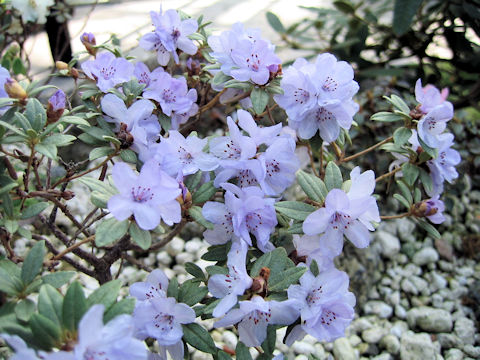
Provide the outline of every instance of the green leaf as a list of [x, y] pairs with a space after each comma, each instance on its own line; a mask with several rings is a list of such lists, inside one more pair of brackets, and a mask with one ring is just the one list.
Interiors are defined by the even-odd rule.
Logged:
[[151, 234], [149, 231], [141, 229], [138, 226], [135, 222], [131, 222], [129, 229], [129, 232], [133, 241], [139, 246], [143, 249], [146, 250], [150, 248], [151, 244]]
[[408, 162], [407, 162], [402, 165], [403, 180], [404, 179], [408, 186], [413, 186], [415, 182], [419, 175], [419, 168], [415, 165], [412, 164]]
[[261, 268], [266, 267], [271, 270], [271, 274], [276, 273], [280, 273], [284, 270], [287, 265], [289, 261], [286, 251], [284, 248], [279, 247], [272, 251], [264, 254], [255, 262], [250, 271], [250, 276], [255, 277], [259, 275]]
[[385, 99], [391, 103], [396, 109], [400, 111], [400, 115], [409, 117], [410, 110], [407, 104], [398, 96], [393, 94], [390, 98], [386, 96], [384, 96], [384, 100]]
[[306, 219], [308, 215], [309, 215], [317, 209], [313, 206], [305, 203], [294, 201], [281, 201], [274, 204], [276, 210], [281, 213], [293, 219], [302, 221]]
[[293, 267], [285, 270], [280, 273], [271, 273], [268, 283], [268, 289], [271, 291], [281, 291], [286, 289], [292, 284], [296, 283], [299, 279], [305, 272], [308, 269], [305, 267]]
[[203, 175], [202, 171], [197, 171], [196, 173], [188, 176], [184, 182], [185, 185], [189, 190], [191, 192], [199, 185], [203, 176]]
[[40, 314], [53, 321], [56, 325], [61, 326], [62, 322], [62, 312], [63, 298], [59, 291], [49, 284], [45, 284], [41, 286], [38, 299], [38, 310]]
[[216, 354], [217, 349], [213, 340], [207, 330], [204, 329], [201, 325], [194, 323], [189, 323], [191, 324], [182, 325], [184, 334], [183, 339], [189, 344], [195, 348], [203, 352], [212, 354]]
[[216, 73], [212, 80], [212, 85], [219, 85], [223, 84], [228, 81], [232, 79], [230, 76], [224, 74], [224, 73], [220, 71]]
[[167, 290], [167, 297], [172, 297], [178, 300], [178, 292], [179, 294], [178, 282], [176, 278], [172, 278], [169, 282]]
[[12, 296], [16, 296], [21, 293], [23, 289], [23, 285], [20, 279], [17, 277], [13, 275], [8, 273], [4, 268], [0, 268], [0, 291]]
[[105, 324], [107, 323], [114, 318], [119, 315], [126, 314], [132, 314], [135, 307], [135, 298], [126, 298], [117, 302], [110, 307], [105, 313], [103, 317], [104, 322]]
[[417, 134], [417, 137], [420, 144], [423, 150], [429, 155], [433, 158], [437, 158], [438, 156], [438, 149], [429, 147]]
[[21, 271], [21, 278], [24, 284], [27, 285], [31, 283], [41, 270], [46, 252], [45, 245], [45, 241], [42, 240], [37, 242], [28, 253], [23, 263]]
[[37, 278], [31, 283], [23, 290], [23, 295], [28, 295], [32, 293], [38, 292], [38, 291], [43, 284], [43, 282], [41, 278]]
[[405, 144], [410, 138], [412, 134], [411, 130], [404, 127], [403, 127], [396, 129], [393, 135], [395, 145], [401, 146]]
[[186, 303], [187, 305], [192, 306], [198, 303], [205, 297], [208, 292], [208, 287], [199, 287], [199, 282], [194, 279], [185, 281], [179, 288], [178, 299], [179, 303], [180, 302]]
[[56, 160], [57, 156], [57, 148], [55, 145], [51, 144], [45, 144], [39, 143], [35, 145], [35, 150], [53, 160]]
[[13, 59], [12, 70], [13, 71], [15, 75], [17, 75], [21, 74], [26, 75], [27, 70], [26, 69], [21, 58], [17, 57]]
[[[0, 120], [0, 125], [12, 131], [23, 138], [27, 138], [26, 134], [22, 131], [16, 127], [10, 124]], [[17, 112], [16, 114], [18, 114]]]
[[250, 98], [252, 102], [253, 108], [256, 114], [260, 114], [264, 112], [269, 100], [269, 95], [264, 89], [258, 88], [254, 88], [251, 93]]
[[206, 269], [207, 273], [211, 276], [217, 274], [227, 275], [229, 272], [229, 270], [225, 267], [214, 265], [210, 265], [212, 266], [207, 266]]
[[287, 231], [290, 234], [303, 234], [303, 222], [299, 222], [295, 223], [292, 223], [294, 224], [290, 225]]
[[31, 218], [38, 215], [50, 205], [46, 202], [39, 202], [31, 205], [24, 209], [21, 214], [20, 219], [24, 220], [27, 219]]
[[71, 332], [75, 332], [81, 319], [87, 309], [87, 305], [85, 296], [81, 284], [75, 280], [69, 287], [65, 295], [62, 308], [63, 327]]
[[233, 79], [232, 79], [225, 82], [224, 87], [226, 88], [230, 88], [239, 89], [245, 91], [249, 91], [252, 87], [253, 86], [251, 83], [237, 80]]
[[120, 152], [120, 156], [123, 161], [129, 163], [136, 164], [137, 162], [137, 156], [134, 151], [133, 151], [129, 149], [125, 149]]
[[87, 127], [89, 127], [91, 126], [89, 122], [85, 119], [81, 117], [77, 116], [64, 116], [59, 119], [59, 122], [71, 124], [80, 125]]
[[35, 313], [31, 317], [29, 323], [31, 329], [34, 336], [38, 341], [41, 345], [44, 350], [50, 350], [57, 343], [60, 338], [61, 332], [60, 327], [56, 325], [53, 321], [46, 317], [40, 314]]
[[338, 0], [340, 1], [334, 1], [333, 4], [338, 10], [346, 14], [353, 14], [355, 11], [355, 9], [352, 4], [348, 1], [342, 1]]
[[188, 211], [189, 215], [198, 223], [206, 228], [210, 230], [214, 228], [214, 225], [205, 219], [202, 214], [202, 208], [198, 206], [192, 206]]
[[207, 252], [206, 253], [202, 255], [201, 259], [208, 261], [225, 261], [227, 258], [227, 254], [230, 249], [230, 245], [228, 242], [227, 244], [219, 245], [214, 245], [209, 247]]
[[129, 221], [125, 220], [120, 222], [113, 217], [105, 220], [97, 226], [95, 236], [96, 234], [95, 241], [96, 245], [100, 247], [108, 245], [122, 238], [126, 233], [128, 229], [129, 225]]
[[401, 115], [396, 113], [388, 112], [380, 112], [373, 114], [369, 119], [373, 121], [386, 122], [404, 121], [404, 116]]
[[276, 337], [276, 330], [277, 330], [276, 326], [269, 325], [267, 329], [267, 336], [261, 346], [264, 351], [264, 355], [265, 354], [271, 355], [275, 349]]
[[417, 11], [422, 3], [422, 0], [395, 0], [394, 8], [393, 23], [393, 32], [398, 36], [405, 34], [410, 28], [410, 26]]
[[38, 100], [34, 98], [30, 98], [27, 103], [26, 107], [25, 116], [28, 120], [34, 130], [38, 131], [42, 130], [46, 123], [47, 117], [46, 112], [42, 104]]
[[92, 161], [99, 158], [108, 156], [115, 152], [115, 151], [113, 148], [109, 146], [104, 146], [106, 147], [102, 147], [94, 148], [89, 154], [89, 160]]
[[252, 360], [252, 357], [250, 353], [248, 348], [241, 342], [239, 341], [237, 344], [235, 351], [237, 360]]
[[36, 307], [36, 305], [32, 300], [28, 299], [22, 299], [16, 304], [15, 309], [15, 314], [17, 318], [18, 319], [23, 322], [28, 322], [35, 311]]
[[433, 181], [430, 175], [424, 169], [420, 169], [420, 179], [423, 185], [424, 189], [426, 193], [432, 193], [433, 189]]
[[343, 182], [343, 180], [341, 172], [338, 166], [332, 161], [329, 161], [326, 167], [324, 180], [327, 190], [329, 191], [335, 188], [341, 189]]
[[434, 238], [436, 239], [440, 239], [441, 237], [441, 235], [436, 228], [425, 220], [421, 219], [423, 220], [418, 219], [418, 224], [430, 235]]
[[87, 308], [89, 308], [95, 304], [102, 304], [105, 306], [105, 310], [108, 310], [113, 304], [116, 300], [121, 287], [121, 281], [117, 279], [118, 280], [113, 280], [104, 284], [94, 291], [87, 299]]
[[[17, 220], [11, 219], [4, 219], [4, 226], [8, 233], [13, 234], [18, 230], [19, 226], [19, 224]], [[6, 205], [4, 204], [3, 204], [4, 206]]]
[[266, 14], [267, 20], [270, 25], [276, 32], [280, 33], [284, 33], [287, 31], [286, 30], [278, 17], [278, 16], [273, 13], [269, 11]]
[[197, 265], [191, 262], [187, 262], [186, 264], [185, 262], [185, 271], [187, 272], [196, 278], [205, 281], [206, 279], [205, 275], [201, 268]]
[[209, 200], [213, 197], [217, 190], [213, 184], [213, 181], [209, 181], [209, 182], [202, 184], [198, 190], [192, 195], [192, 200], [193, 204], [200, 204], [204, 203]]
[[311, 272], [315, 277], [318, 276], [319, 272], [318, 264], [316, 260], [314, 259], [312, 259], [311, 263], [309, 268]]
[[398, 194], [393, 194], [393, 197], [397, 200], [408, 209], [410, 209], [410, 204], [407, 199], [405, 199], [402, 195]]
[[68, 282], [76, 273], [75, 271], [58, 271], [58, 272], [47, 274], [41, 277], [44, 284], [48, 284], [52, 286], [57, 289], [59, 288]]
[[296, 173], [297, 180], [302, 189], [310, 199], [323, 205], [323, 203], [328, 193], [327, 189], [324, 182], [321, 179], [314, 175], [307, 173], [301, 170]]
[[408, 202], [409, 204], [413, 204], [413, 199], [411, 191], [408, 187], [403, 181], [399, 180], [395, 182], [397, 183], [397, 185], [399, 188], [403, 196]]
[[7, 185], [0, 188], [0, 195], [6, 194], [11, 190], [19, 186], [20, 185], [16, 182], [12, 182]]
[[116, 194], [117, 192], [112, 186], [107, 183], [109, 182], [104, 182], [93, 178], [87, 177], [80, 177], [82, 178], [78, 179], [81, 183], [85, 184], [92, 191], [98, 191], [102, 193], [106, 193], [112, 196]]

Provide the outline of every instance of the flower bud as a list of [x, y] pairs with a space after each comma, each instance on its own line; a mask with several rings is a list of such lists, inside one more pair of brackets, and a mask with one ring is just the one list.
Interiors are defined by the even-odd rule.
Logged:
[[71, 69], [70, 67], [70, 72], [69, 72], [71, 76], [75, 79], [78, 79], [79, 75], [78, 70], [72, 67]]
[[68, 190], [61, 192], [61, 197], [66, 200], [68, 200], [72, 199], [75, 195], [73, 191]]
[[97, 50], [95, 47], [96, 45], [96, 41], [95, 37], [92, 33], [88, 33], [86, 32], [81, 35], [81, 41], [85, 47], [88, 53], [93, 56], [96, 56]]
[[27, 94], [26, 92], [16, 80], [11, 78], [8, 78], [5, 83], [4, 87], [6, 91], [10, 98], [17, 99], [23, 102], [27, 98]]
[[423, 201], [415, 204], [413, 208], [412, 213], [417, 217], [426, 217], [434, 215], [438, 212], [438, 208], [433, 205], [430, 201]]
[[56, 61], [55, 63], [57, 70], [68, 70], [68, 64], [62, 61]]
[[66, 102], [65, 93], [61, 90], [55, 91], [55, 94], [48, 99], [47, 111], [47, 115], [48, 123], [52, 123], [57, 121], [62, 115], [64, 111], [65, 107], [65, 100]]

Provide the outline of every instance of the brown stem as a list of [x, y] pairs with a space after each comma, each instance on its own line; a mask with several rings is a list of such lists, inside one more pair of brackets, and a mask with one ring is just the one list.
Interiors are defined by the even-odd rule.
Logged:
[[215, 97], [206, 104], [199, 109], [199, 113], [202, 113], [208, 110], [217, 104], [222, 94], [226, 92], [227, 91], [226, 87], [225, 89], [221, 90]]
[[384, 180], [384, 179], [389, 177], [393, 175], [397, 172], [401, 170], [401, 167], [399, 167], [389, 172], [378, 177], [375, 181], [378, 182]]
[[266, 110], [268, 114], [268, 116], [272, 124], [273, 125], [277, 124], [276, 123], [272, 116], [271, 111], [271, 110], [267, 104], [266, 109]]
[[147, 250], [142, 250], [142, 252], [149, 252], [157, 250], [163, 247], [171, 241], [175, 236], [179, 234], [185, 225], [186, 225], [187, 221], [185, 218], [182, 218], [181, 222], [177, 224], [173, 230], [164, 238], [159, 242], [154, 244]]
[[343, 155], [340, 149], [336, 143], [334, 142], [331, 143], [331, 144], [334, 151], [340, 163], [342, 161]]
[[311, 146], [308, 142], [306, 142], [306, 146], [307, 146], [308, 153], [310, 160], [310, 164], [313, 172], [315, 176], [319, 176], [315, 168], [315, 162], [314, 164], [313, 154]]
[[320, 148], [320, 170], [319, 175], [321, 179], [324, 179], [325, 173], [323, 163], [324, 149], [322, 145]]
[[401, 214], [388, 216], [380, 216], [381, 219], [384, 220], [396, 219], [405, 217], [410, 216], [411, 216], [411, 214], [410, 212], [406, 212]]
[[139, 268], [139, 269], [144, 270], [148, 272], [151, 272], [152, 270], [153, 269], [139, 261], [132, 256], [127, 254], [128, 253], [124, 253], [123, 255], [122, 253], [122, 258]]
[[78, 242], [62, 251], [62, 252], [52, 258], [52, 260], [58, 260], [62, 258], [63, 256], [72, 251], [80, 246], [84, 244], [95, 240], [95, 235], [91, 235], [91, 236], [86, 238], [79, 242]]
[[342, 159], [341, 158], [341, 162], [347, 162], [363, 155], [375, 149], [380, 146], [393, 140], [393, 136], [391, 136], [383, 140], [376, 144], [375, 144], [368, 148], [362, 151], [355, 154]]

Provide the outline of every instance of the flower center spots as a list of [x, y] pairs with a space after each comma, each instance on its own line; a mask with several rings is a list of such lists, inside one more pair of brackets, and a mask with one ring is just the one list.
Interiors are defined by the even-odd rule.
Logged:
[[150, 78], [148, 74], [146, 72], [142, 72], [139, 76], [138, 79], [140, 84], [141, 83], [146, 84], [148, 87], [149, 81], [150, 83]]
[[151, 190], [151, 188], [147, 188], [140, 186], [136, 186], [138, 187], [132, 187], [131, 189], [131, 193], [133, 201], [140, 203], [144, 203], [145, 202], [153, 199], [154, 194]]
[[252, 172], [252, 171], [248, 170], [240, 170], [238, 177], [239, 186], [241, 187], [252, 186], [257, 184], [258, 183], [256, 178]]
[[306, 103], [309, 99], [310, 95], [309, 92], [303, 89], [296, 89], [293, 94], [295, 101], [298, 104], [302, 104]]
[[233, 233], [233, 226], [232, 219], [232, 215], [229, 211], [228, 213], [224, 215], [224, 219], [221, 224], [224, 228], [227, 234], [228, 235], [232, 233]]
[[335, 230], [342, 229], [342, 228], [347, 229], [349, 225], [350, 225], [352, 221], [351, 216], [339, 212], [335, 212], [332, 216], [330, 222], [330, 223]]
[[246, 60], [248, 68], [256, 72], [258, 72], [261, 63], [259, 58], [258, 55], [259, 54], [252, 53]]
[[181, 145], [177, 151], [178, 151], [180, 161], [184, 164], [191, 164], [193, 159], [193, 156], [185, 149]]
[[251, 314], [248, 318], [248, 319], [253, 321], [256, 326], [260, 321], [262, 321], [269, 322], [271, 317], [271, 311], [265, 312], [257, 310], [256, 310], [251, 313]]
[[176, 96], [172, 90], [168, 89], [164, 89], [162, 93], [162, 99], [167, 103], [175, 103], [176, 101]]
[[180, 29], [175, 28], [175, 30], [174, 28], [171, 34], [173, 41], [175, 42], [177, 41], [181, 34], [179, 30]]
[[320, 286], [320, 287], [311, 291], [308, 295], [306, 299], [307, 303], [310, 305], [316, 305], [317, 301], [319, 301], [321, 298], [322, 292], [323, 294], [322, 286]]
[[111, 78], [115, 75], [116, 69], [112, 66], [108, 66], [106, 67], [102, 67], [102, 70], [101, 68], [100, 73], [105, 80], [107, 80]]
[[230, 141], [226, 143], [226, 149], [223, 150], [227, 158], [232, 159], [237, 159], [240, 157], [241, 153], [241, 150], [236, 144], [235, 145], [231, 139]]
[[266, 174], [270, 177], [280, 172], [280, 169], [279, 162], [273, 159], [267, 162], [266, 163]]
[[327, 110], [323, 107], [320, 107], [316, 112], [316, 118], [317, 122], [323, 122], [327, 121], [329, 122], [333, 120], [334, 122], [336, 119], [336, 118], [333, 113]]
[[154, 50], [159, 52], [162, 53], [166, 53], [168, 52], [161, 42], [161, 41], [159, 38], [154, 44]]
[[148, 289], [145, 294], [147, 298], [148, 299], [156, 297], [158, 294], [162, 289], [162, 286], [159, 282], [157, 286], [151, 285]]
[[327, 311], [324, 311], [320, 319], [321, 324], [326, 325], [328, 326], [332, 324], [336, 319], [337, 314], [329, 310], [325, 310]]
[[444, 151], [440, 153], [438, 159], [439, 159], [438, 162], [439, 162], [441, 166], [445, 166], [446, 164], [446, 152]]
[[109, 358], [105, 352], [103, 351], [96, 351], [89, 349], [87, 349], [85, 353], [83, 355], [83, 360], [109, 360]]
[[426, 124], [429, 131], [435, 130], [437, 123], [432, 117], [428, 117], [427, 119], [426, 117], [425, 124]]
[[154, 325], [155, 327], [163, 332], [168, 332], [172, 330], [173, 329], [173, 325], [174, 317], [170, 315], [162, 313], [160, 313], [154, 316]]
[[322, 87], [322, 89], [326, 91], [331, 92], [335, 91], [338, 87], [338, 82], [331, 77], [329, 76], [328, 75]]
[[263, 224], [261, 215], [257, 213], [248, 213], [246, 216], [246, 225], [249, 230], [249, 232], [254, 232], [258, 230], [259, 226]]

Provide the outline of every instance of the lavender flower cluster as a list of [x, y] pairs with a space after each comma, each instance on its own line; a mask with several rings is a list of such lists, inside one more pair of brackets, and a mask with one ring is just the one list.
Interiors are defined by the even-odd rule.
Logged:
[[[325, 143], [333, 143], [343, 131], [348, 131], [359, 106], [352, 100], [359, 88], [351, 66], [329, 54], [319, 55], [313, 63], [301, 58], [285, 71], [280, 84], [283, 92], [273, 98], [287, 113], [289, 127], [281, 125], [259, 126], [249, 110], [250, 102], [227, 118], [228, 134], [201, 139], [195, 132], [186, 137], [179, 131], [189, 118], [198, 114], [197, 91], [189, 87], [185, 78], [173, 76], [164, 68], [172, 61], [180, 63], [179, 52], [194, 56], [199, 48], [190, 38], [199, 28], [194, 19], [182, 19], [175, 10], [150, 14], [155, 30], [141, 38], [140, 47], [156, 53], [159, 66], [152, 71], [142, 62], [135, 63], [106, 51], [98, 53], [93, 34], [84, 34], [81, 39], [95, 59], [82, 63], [82, 71], [104, 93], [99, 101], [103, 118], [114, 125], [114, 132], [123, 134], [127, 142], [121, 145], [136, 152], [142, 164], [139, 174], [126, 163], [118, 162], [113, 166], [112, 178], [118, 192], [108, 200], [108, 210], [119, 222], [133, 217], [140, 230], [155, 230], [162, 222], [168, 225], [180, 223], [185, 215], [182, 206], [188, 200], [189, 192], [184, 182], [187, 177], [201, 172], [203, 183], [211, 182], [222, 194], [221, 201], [206, 201], [202, 208], [202, 216], [214, 226], [203, 233], [204, 239], [211, 245], [228, 244], [227, 272], [211, 275], [208, 280], [208, 291], [217, 301], [212, 313], [215, 328], [236, 325], [242, 343], [250, 347], [260, 346], [267, 336], [267, 325], [293, 325], [285, 340], [289, 345], [309, 334], [321, 341], [331, 341], [342, 336], [354, 315], [355, 296], [348, 291], [349, 281], [347, 274], [336, 269], [332, 260], [342, 252], [344, 236], [360, 249], [370, 244], [370, 234], [381, 220], [374, 192], [376, 176], [372, 170], [362, 172], [358, 166], [351, 171], [349, 180], [327, 192], [320, 207], [305, 217], [302, 227], [304, 235], [294, 235], [296, 264], [305, 271], [297, 283], [285, 287], [287, 296], [282, 300], [268, 298], [264, 282], [268, 281], [268, 274], [254, 276], [251, 261], [253, 251], [267, 254], [277, 248], [271, 240], [278, 223], [275, 206], [293, 183], [301, 164], [296, 154], [296, 137], [309, 140], [318, 132]], [[184, 357], [183, 325], [193, 323], [196, 317], [193, 308], [168, 295], [169, 279], [157, 268], [142, 282], [130, 285], [130, 294], [137, 299], [133, 315], [118, 316], [105, 325], [101, 321], [104, 309], [98, 305], [91, 307], [80, 322], [78, 341], [71, 352], [36, 353], [17, 337], [2, 335], [16, 351], [15, 359], [166, 359], [167, 351], [174, 360]], [[442, 223], [444, 206], [439, 199], [445, 179], [450, 182], [458, 176], [455, 167], [460, 161], [459, 153], [452, 149], [453, 135], [444, 131], [453, 114], [453, 105], [446, 100], [447, 93], [430, 86], [423, 88], [419, 79], [416, 86], [418, 129], [410, 139], [411, 149], [417, 152], [425, 145], [438, 150], [438, 157], [426, 162], [434, 184], [425, 203], [427, 216], [434, 223]], [[235, 24], [231, 30], [209, 37], [210, 55], [218, 64], [211, 72], [261, 88], [281, 74], [281, 63], [271, 43], [261, 38], [260, 32]], [[112, 88], [119, 89], [133, 79], [143, 86], [140, 97], [123, 99]], [[50, 118], [58, 120], [65, 106], [65, 94], [58, 92], [49, 100]], [[157, 340], [159, 352], [150, 354], [142, 341], [148, 338]], [[168, 129], [162, 128], [158, 120], [160, 112], [171, 120]], [[0, 84], [6, 83], [8, 75], [0, 67]], [[227, 92], [224, 82], [213, 85], [215, 90]], [[397, 153], [397, 166], [409, 159]]]

